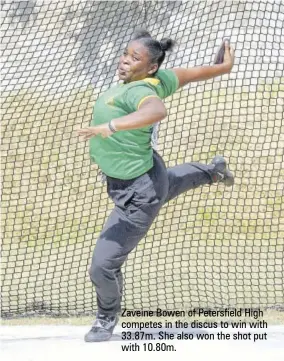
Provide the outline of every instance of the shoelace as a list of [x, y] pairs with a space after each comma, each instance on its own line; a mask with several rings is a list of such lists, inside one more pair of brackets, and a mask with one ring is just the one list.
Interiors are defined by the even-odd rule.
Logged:
[[92, 328], [106, 328], [106, 327], [108, 323], [107, 321], [99, 319], [97, 319], [93, 324]]
[[217, 173], [221, 178], [222, 181], [225, 177], [225, 174], [218, 172]]
[[112, 322], [111, 321], [110, 319], [106, 317], [105, 319], [97, 318], [94, 322], [92, 328], [98, 327], [99, 328], [107, 328], [108, 324]]

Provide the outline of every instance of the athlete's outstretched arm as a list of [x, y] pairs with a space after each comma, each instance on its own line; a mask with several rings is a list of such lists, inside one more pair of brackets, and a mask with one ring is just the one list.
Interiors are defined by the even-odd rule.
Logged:
[[128, 130], [142, 128], [151, 125], [164, 119], [167, 115], [167, 111], [163, 102], [157, 97], [152, 97], [144, 100], [137, 111], [122, 117], [112, 120], [113, 127], [114, 125], [117, 130]]
[[201, 81], [206, 80], [228, 73], [230, 73], [234, 63], [234, 51], [230, 47], [229, 43], [227, 41], [225, 44], [225, 49], [224, 60], [222, 64], [218, 64], [210, 66], [204, 66], [189, 68], [188, 69], [184, 68], [174, 68], [173, 70], [177, 76], [179, 81], [179, 87], [182, 87], [191, 82]]
[[[125, 116], [119, 117], [121, 118], [112, 119], [111, 123], [111, 127], [118, 131], [137, 129], [145, 127], [160, 121], [167, 116], [167, 111], [163, 102], [159, 98], [155, 96], [151, 97], [145, 99], [140, 105], [138, 110]], [[78, 135], [83, 137], [82, 140], [87, 140], [94, 136], [99, 135], [103, 137], [108, 137], [113, 134], [109, 123], [100, 125], [86, 128], [78, 130]]]

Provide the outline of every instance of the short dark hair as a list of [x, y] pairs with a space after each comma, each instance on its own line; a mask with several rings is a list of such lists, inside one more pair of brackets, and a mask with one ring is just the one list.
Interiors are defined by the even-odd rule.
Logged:
[[150, 34], [148, 31], [142, 29], [135, 32], [134, 36], [132, 40], [139, 40], [148, 50], [150, 58], [151, 63], [157, 63], [159, 68], [163, 62], [165, 58], [165, 55], [167, 51], [171, 51], [176, 43], [175, 41], [169, 38], [164, 38], [159, 41], [154, 39]]

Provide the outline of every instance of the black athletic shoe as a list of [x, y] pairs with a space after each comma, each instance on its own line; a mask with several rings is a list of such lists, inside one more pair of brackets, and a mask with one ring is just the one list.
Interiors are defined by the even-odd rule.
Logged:
[[91, 329], [85, 336], [85, 342], [97, 342], [108, 341], [111, 337], [113, 333], [113, 331], [118, 321], [118, 317], [116, 316], [110, 317], [105, 315], [99, 314], [93, 325]]
[[213, 171], [214, 173], [212, 177], [213, 178], [213, 182], [219, 182], [224, 183], [224, 185], [229, 187], [234, 185], [234, 177], [227, 167], [227, 165], [225, 159], [221, 156], [215, 156], [212, 161], [211, 163], [214, 167]]

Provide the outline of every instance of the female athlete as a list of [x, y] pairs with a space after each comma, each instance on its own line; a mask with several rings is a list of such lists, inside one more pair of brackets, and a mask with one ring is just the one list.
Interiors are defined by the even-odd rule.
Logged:
[[223, 63], [217, 65], [161, 70], [160, 66], [164, 60], [166, 52], [172, 49], [174, 42], [170, 39], [154, 40], [148, 32], [142, 31], [135, 35], [129, 43], [119, 61], [118, 72], [119, 78], [122, 82], [111, 88], [98, 98], [93, 109], [93, 118], [90, 127], [78, 130], [78, 134], [84, 140], [90, 140], [90, 159], [97, 164], [106, 178], [108, 194], [116, 205], [107, 220], [96, 244], [89, 273], [96, 290], [98, 311], [94, 325], [84, 338], [86, 342], [106, 341], [110, 338], [117, 323], [121, 305], [123, 282], [121, 267], [129, 254], [146, 234], [163, 205], [184, 192], [202, 185], [220, 182], [232, 187], [234, 178], [222, 156], [215, 156], [209, 165], [193, 162], [175, 166], [167, 169], [162, 158], [152, 146], [155, 124], [166, 118], [167, 112], [162, 100], [171, 95], [180, 88], [191, 82], [202, 81], [231, 72], [235, 55], [227, 42]]

